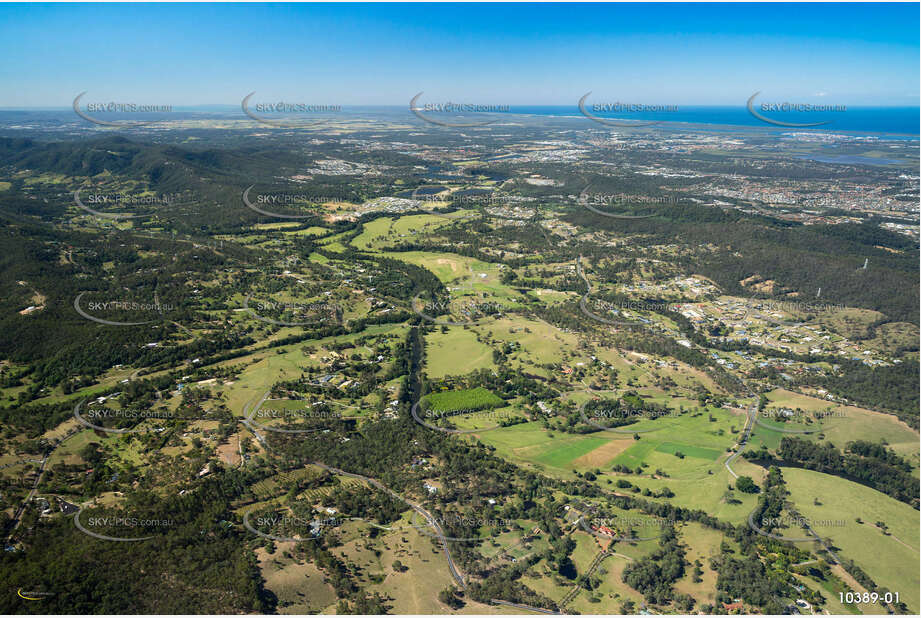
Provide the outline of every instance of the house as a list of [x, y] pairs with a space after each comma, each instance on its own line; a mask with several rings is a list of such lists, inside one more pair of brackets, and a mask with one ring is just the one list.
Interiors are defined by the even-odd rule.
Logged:
[[617, 532], [609, 527], [605, 525], [601, 525], [596, 528], [596, 530], [604, 534], [611, 536], [617, 536]]

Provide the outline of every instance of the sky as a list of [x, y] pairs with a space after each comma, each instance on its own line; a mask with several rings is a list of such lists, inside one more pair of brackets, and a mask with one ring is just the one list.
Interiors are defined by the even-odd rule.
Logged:
[[573, 105], [590, 90], [593, 99], [676, 105], [741, 105], [757, 90], [765, 99], [857, 105], [919, 105], [919, 4], [771, 4], [369, 4], [0, 4], [0, 108], [69, 107], [77, 94], [87, 91], [84, 101], [110, 101], [181, 106], [212, 104], [238, 105], [244, 96], [255, 91], [255, 100], [338, 105], [406, 105], [415, 94], [424, 90], [425, 99], [503, 105]]

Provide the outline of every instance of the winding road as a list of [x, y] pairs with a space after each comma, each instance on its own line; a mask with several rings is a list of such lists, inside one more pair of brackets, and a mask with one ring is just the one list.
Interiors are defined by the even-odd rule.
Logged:
[[743, 429], [742, 436], [736, 446], [736, 451], [729, 456], [723, 464], [729, 472], [735, 479], [740, 478], [732, 469], [730, 464], [742, 453], [743, 447], [747, 444], [754, 426], [758, 409], [758, 405], [756, 401], [749, 409], [747, 415], [745, 428]]
[[349, 477], [363, 481], [388, 494], [394, 498], [406, 504], [423, 517], [430, 526], [435, 530], [435, 534], [442, 546], [443, 552], [447, 560], [452, 576], [462, 590], [466, 590], [467, 586], [453, 559], [443, 529], [435, 517], [421, 506], [407, 499], [384, 485], [376, 479], [361, 475], [344, 471], [318, 462], [313, 462], [316, 466], [338, 475]]
[[[325, 464], [321, 462], [312, 462], [317, 466], [332, 473], [356, 479], [365, 482], [386, 493], [398, 500], [406, 504], [425, 519], [428, 524], [434, 529], [435, 535], [441, 544], [443, 552], [447, 560], [450, 572], [455, 581], [462, 590], [468, 589], [466, 583], [453, 558], [443, 529], [434, 516], [420, 505], [405, 498], [376, 479], [362, 475], [348, 472]], [[243, 422], [255, 436], [266, 450], [271, 450], [266, 440], [245, 418]]]

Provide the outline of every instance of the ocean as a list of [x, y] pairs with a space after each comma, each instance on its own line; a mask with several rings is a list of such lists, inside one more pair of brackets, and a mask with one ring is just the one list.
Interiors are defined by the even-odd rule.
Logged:
[[[773, 125], [754, 117], [745, 106], [677, 106], [677, 111], [625, 113], [594, 112], [590, 103], [586, 102], [586, 108], [591, 114], [604, 119], [628, 120], [648, 122], [677, 123], [755, 127], [785, 131], [810, 131], [860, 133], [875, 135], [894, 135], [919, 136], [921, 124], [921, 107], [847, 107], [845, 111], [815, 112], [761, 112], [756, 104], [754, 110], [769, 118], [792, 123], [829, 122], [819, 127], [798, 128]], [[567, 106], [510, 106], [510, 113], [560, 116], [583, 117], [577, 105]]]

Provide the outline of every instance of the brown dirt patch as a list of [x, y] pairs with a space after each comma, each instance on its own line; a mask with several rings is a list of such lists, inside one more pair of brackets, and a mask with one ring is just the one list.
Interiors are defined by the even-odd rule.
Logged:
[[591, 451], [571, 462], [576, 466], [583, 467], [602, 467], [622, 452], [635, 443], [632, 437], [626, 437], [622, 439], [616, 439]]
[[239, 434], [229, 437], [229, 442], [218, 446], [216, 450], [221, 462], [231, 466], [236, 466], [240, 464], [241, 460], [239, 452]]

